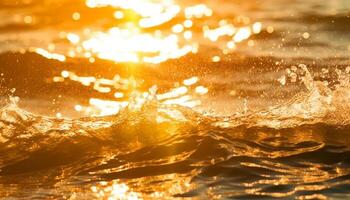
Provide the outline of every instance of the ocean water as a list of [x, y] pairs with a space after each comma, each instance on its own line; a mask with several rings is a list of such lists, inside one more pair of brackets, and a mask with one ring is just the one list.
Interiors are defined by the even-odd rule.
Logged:
[[350, 3], [346, 0], [323, 1], [243, 0], [209, 0], [203, 1], [155, 0], [1, 0], [0, 8], [0, 199], [274, 199], [350, 199], [350, 55]]

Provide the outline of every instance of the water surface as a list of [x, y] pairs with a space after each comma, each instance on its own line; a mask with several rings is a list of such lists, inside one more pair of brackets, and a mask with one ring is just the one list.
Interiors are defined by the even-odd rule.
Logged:
[[173, 0], [73, 0], [24, 0], [6, 1], [0, 2], [0, 91], [0, 196], [4, 199], [272, 199], [349, 199], [350, 181], [349, 161], [350, 132], [349, 103], [350, 95], [349, 80], [350, 22], [350, 4], [345, 0], [324, 1], [238, 0], [177, 1]]

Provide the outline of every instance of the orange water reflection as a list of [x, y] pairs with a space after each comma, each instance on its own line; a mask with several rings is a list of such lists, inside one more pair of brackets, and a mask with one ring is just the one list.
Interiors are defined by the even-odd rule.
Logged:
[[[128, 200], [151, 199], [178, 199], [175, 197], [171, 197], [178, 194], [182, 194], [188, 191], [192, 190], [197, 186], [193, 183], [191, 183], [191, 179], [187, 177], [181, 175], [175, 174], [168, 174], [166, 175], [149, 177], [147, 178], [139, 178], [133, 181], [127, 181], [127, 182], [120, 180], [106, 181], [102, 181], [90, 187], [90, 189], [96, 198], [101, 199], [111, 199]], [[154, 191], [147, 193], [138, 192], [139, 189], [143, 190]], [[143, 186], [140, 188], [141, 184]]]
[[[237, 49], [237, 45], [247, 40], [254, 34], [259, 34], [263, 26], [260, 22], [254, 22], [248, 17], [240, 16], [230, 19], [213, 20], [214, 10], [204, 3], [183, 5], [174, 0], [132, 0], [128, 1], [118, 0], [85, 0], [85, 6], [91, 9], [95, 9], [103, 7], [110, 7], [115, 10], [111, 18], [114, 18], [117, 24], [105, 30], [99, 30], [91, 27], [78, 31], [60, 32], [60, 38], [69, 42], [70, 46], [65, 53], [59, 54], [55, 52], [55, 44], [49, 45], [49, 49], [38, 48], [33, 51], [49, 59], [55, 59], [63, 62], [69, 57], [85, 57], [91, 62], [95, 62], [96, 58], [113, 61], [119, 63], [148, 63], [157, 64], [172, 59], [176, 59], [191, 53], [195, 54], [209, 46], [215, 47], [216, 51], [208, 52], [212, 62], [216, 63], [223, 61], [225, 55]], [[68, 80], [78, 82], [83, 86], [90, 87], [99, 93], [108, 95], [113, 98], [103, 99], [90, 97], [88, 105], [75, 105], [74, 110], [84, 115], [97, 115], [101, 116], [118, 114], [124, 108], [140, 109], [144, 105], [156, 101], [158, 106], [181, 106], [193, 108], [201, 104], [200, 96], [206, 95], [209, 91], [206, 86], [198, 85], [199, 77], [189, 77], [180, 84], [175, 85], [166, 92], [158, 93], [157, 89], [139, 90], [141, 82], [133, 79], [122, 78], [118, 75], [111, 79], [99, 78], [92, 76], [83, 77], [71, 72], [63, 70], [61, 75], [53, 78], [53, 82], [63, 82]], [[83, 15], [75, 11], [72, 15], [73, 21], [79, 21]], [[249, 40], [249, 44], [254, 43]], [[165, 119], [156, 119], [160, 121]]]
[[[57, 58], [58, 54], [50, 53], [50, 50], [38, 49], [35, 51], [48, 58], [65, 61], [64, 55], [70, 57], [85, 57], [90, 59], [90, 62], [94, 62], [96, 58], [104, 59], [114, 61], [120, 63], [150, 63], [157, 64], [172, 59], [176, 59], [191, 53], [195, 54], [205, 45], [210, 44], [221, 50], [225, 54], [236, 49], [236, 45], [248, 39], [254, 34], [258, 34], [262, 29], [262, 24], [259, 22], [251, 22], [250, 18], [239, 16], [233, 19], [222, 19], [217, 22], [208, 19], [215, 13], [210, 7], [203, 3], [199, 4], [184, 6], [173, 0], [131, 0], [127, 1], [121, 0], [86, 0], [86, 7], [93, 9], [103, 7], [111, 7], [116, 10], [111, 18], [115, 18], [117, 25], [111, 27], [106, 30], [96, 30], [96, 28], [86, 28], [83, 30], [74, 32], [70, 31], [60, 33], [60, 37], [67, 40], [72, 46], [64, 54]], [[80, 12], [73, 12], [71, 18], [75, 21], [79, 21], [81, 16]], [[213, 62], [218, 62], [218, 59], [213, 59]]]
[[[100, 93], [112, 93], [114, 98], [115, 99], [109, 100], [94, 98], [89, 98], [89, 106], [75, 105], [74, 109], [78, 112], [82, 112], [86, 115], [96, 115], [100, 116], [113, 115], [119, 113], [122, 109], [127, 108], [130, 110], [138, 110], [150, 104], [156, 104], [159, 113], [163, 113], [156, 118], [160, 122], [166, 121], [166, 118], [181, 120], [185, 118], [178, 114], [180, 113], [175, 113], [169, 109], [164, 109], [164, 107], [181, 106], [193, 108], [201, 104], [201, 102], [198, 97], [205, 95], [210, 91], [207, 87], [198, 84], [199, 78], [195, 76], [184, 80], [180, 83], [175, 84], [174, 87], [165, 92], [159, 93], [155, 85], [147, 91], [141, 90], [142, 81], [132, 78], [126, 79], [116, 74], [113, 79], [99, 78], [92, 76], [85, 76], [87, 77], [79, 76], [73, 72], [63, 70], [60, 76], [53, 77], [53, 81], [56, 82], [72, 81], [77, 82], [86, 87], [91, 87], [96, 91]], [[164, 119], [164, 114], [167, 116]]]
[[138, 193], [129, 190], [131, 189], [124, 183], [120, 183], [117, 181], [113, 181], [110, 183], [102, 181], [99, 185], [91, 187], [91, 190], [97, 198], [102, 199], [108, 199], [131, 200], [135, 200], [142, 199], [141, 195]]

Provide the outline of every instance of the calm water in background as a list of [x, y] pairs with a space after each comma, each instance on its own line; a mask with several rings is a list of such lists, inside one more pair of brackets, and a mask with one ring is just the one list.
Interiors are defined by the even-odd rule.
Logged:
[[[350, 190], [350, 135], [349, 116], [350, 90], [349, 86], [350, 60], [350, 3], [345, 0], [325, 1], [239, 0], [201, 1], [132, 1], [128, 2], [110, 1], [93, 6], [97, 1], [32, 0], [4, 1], [0, 2], [0, 72], [1, 76], [0, 145], [0, 197], [7, 199], [176, 199], [186, 198], [199, 199], [346, 199]], [[141, 19], [150, 18], [152, 22], [167, 18], [146, 5], [161, 5], [170, 18], [151, 27], [142, 27]], [[199, 12], [198, 16], [185, 9], [199, 4], [193, 12]]]

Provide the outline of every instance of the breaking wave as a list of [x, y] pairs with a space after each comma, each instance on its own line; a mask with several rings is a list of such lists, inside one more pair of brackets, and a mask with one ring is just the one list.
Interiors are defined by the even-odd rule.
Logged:
[[256, 112], [245, 112], [227, 117], [217, 117], [199, 113], [181, 106], [164, 105], [156, 101], [154, 88], [149, 90], [150, 97], [140, 108], [126, 107], [117, 115], [76, 119], [61, 119], [35, 115], [19, 108], [17, 104], [19, 98], [13, 97], [0, 109], [0, 178], [1, 196], [41, 198], [94, 198], [121, 197], [126, 198], [185, 197], [214, 198], [222, 196], [241, 199], [282, 197], [287, 198], [319, 198], [345, 196], [349, 187], [350, 143], [349, 137], [343, 137], [350, 132], [349, 103], [350, 96], [349, 69], [336, 71], [339, 81], [331, 87], [327, 81], [316, 81], [304, 64], [297, 67], [291, 67], [285, 76], [280, 79], [282, 85], [299, 79], [305, 86], [308, 92], [301, 93], [288, 103]]

